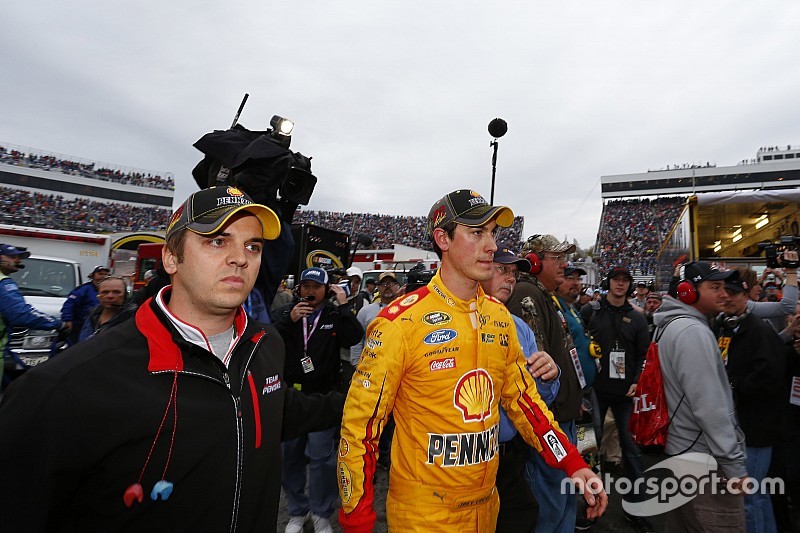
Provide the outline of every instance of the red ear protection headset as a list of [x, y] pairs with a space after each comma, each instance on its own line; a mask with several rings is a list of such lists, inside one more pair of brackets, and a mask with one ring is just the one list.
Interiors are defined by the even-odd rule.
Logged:
[[[536, 276], [542, 271], [543, 267], [542, 262], [544, 258], [544, 254], [537, 252], [530, 252], [524, 257], [529, 261], [531, 265], [530, 274]], [[541, 237], [541, 234], [537, 234], [532, 236], [528, 239], [528, 242], [537, 238]]]
[[699, 298], [697, 287], [693, 281], [686, 279], [685, 274], [685, 265], [681, 265], [679, 269], [678, 276], [679, 280], [676, 290], [678, 300], [686, 304], [691, 305], [697, 302]]

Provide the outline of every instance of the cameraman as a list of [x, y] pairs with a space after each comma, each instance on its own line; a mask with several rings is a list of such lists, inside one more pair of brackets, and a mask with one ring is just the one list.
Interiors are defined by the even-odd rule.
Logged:
[[[340, 374], [340, 348], [348, 348], [359, 341], [365, 333], [352, 311], [352, 303], [348, 302], [344, 289], [339, 285], [331, 284], [327, 272], [320, 268], [313, 267], [302, 271], [298, 288], [299, 298], [279, 309], [275, 326], [285, 342], [285, 382], [303, 393], [331, 392], [338, 389]], [[287, 500], [289, 519], [286, 529], [288, 533], [300, 533], [307, 517], [311, 514], [315, 531], [330, 531], [329, 519], [338, 500], [336, 473], [336, 427], [303, 436], [283, 443], [283, 469], [282, 484]], [[309, 492], [306, 496], [306, 465], [310, 466]], [[327, 299], [331, 293], [335, 296], [335, 304]]]

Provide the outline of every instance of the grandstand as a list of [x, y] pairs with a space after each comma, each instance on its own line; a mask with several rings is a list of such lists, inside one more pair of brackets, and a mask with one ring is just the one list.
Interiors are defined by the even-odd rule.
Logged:
[[[687, 199], [701, 197], [701, 204], [717, 203], [715, 209], [685, 225], [686, 257], [693, 259], [725, 257], [732, 260], [756, 254], [758, 250], [753, 244], [755, 238], [773, 238], [798, 216], [794, 191], [800, 184], [800, 147], [789, 145], [785, 147], [761, 147], [754, 158], [743, 160], [735, 166], [719, 167], [711, 163], [669, 165], [664, 169], [639, 173], [601, 176], [604, 203], [594, 256], [603, 273], [616, 264], [627, 264], [637, 279], [652, 280], [658, 270], [656, 263], [659, 252], [674, 233], [680, 219], [686, 216]], [[731, 235], [736, 228], [748, 230], [753, 238], [734, 242]], [[746, 191], [763, 191], [761, 203], [743, 202], [741, 197], [754, 195]], [[706, 201], [705, 197], [716, 199]]]
[[[4, 206], [0, 213], [0, 222], [11, 224], [100, 233], [163, 232], [169, 219], [174, 195], [174, 180], [171, 173], [146, 171], [50, 153], [40, 150], [0, 143], [0, 200]], [[428, 249], [429, 245], [426, 233], [427, 221], [425, 216], [395, 216], [365, 213], [351, 213], [304, 210], [298, 209], [293, 222], [314, 224], [351, 234], [362, 233], [370, 235], [374, 240], [373, 249], [389, 249], [395, 244]], [[499, 240], [519, 247], [522, 239], [524, 219], [517, 216], [512, 227], [500, 231]]]
[[[349, 213], [302, 210], [298, 209], [292, 222], [318, 225], [350, 234], [361, 233], [369, 235], [373, 238], [373, 245], [368, 249], [391, 249], [393, 244], [397, 244], [415, 248], [430, 249], [430, 244], [426, 234], [427, 230], [427, 216], [398, 216], [362, 213]], [[498, 241], [520, 249], [523, 235], [524, 217], [515, 217], [513, 224], [510, 228], [501, 228], [498, 234]]]
[[2, 204], [0, 219], [3, 223], [95, 233], [115, 233], [165, 230], [171, 211], [174, 192], [174, 179], [171, 173], [146, 171], [55, 154], [35, 149], [0, 143], [0, 200]]

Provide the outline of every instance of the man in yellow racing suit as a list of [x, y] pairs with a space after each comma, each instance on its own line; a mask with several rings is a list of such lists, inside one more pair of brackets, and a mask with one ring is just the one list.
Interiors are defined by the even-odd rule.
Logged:
[[[392, 452], [389, 490], [386, 506], [391, 531], [494, 531], [499, 504], [495, 486], [498, 457], [499, 417], [497, 404], [501, 404], [524, 438], [553, 466], [561, 469], [578, 481], [602, 488], [598, 480], [563, 434], [536, 390], [532, 376], [527, 372], [511, 315], [499, 301], [485, 294], [475, 279], [491, 277], [495, 227], [511, 225], [514, 216], [507, 207], [490, 206], [476, 192], [460, 190], [443, 197], [431, 210], [428, 226], [443, 266], [427, 286], [401, 298], [384, 308], [368, 329], [362, 355], [350, 385], [341, 430], [338, 473], [342, 503], [339, 520], [346, 532], [371, 532], [375, 522], [373, 482], [380, 433], [391, 411], [396, 423]], [[601, 489], [596, 498], [586, 492], [592, 511], [601, 515], [608, 500]]]

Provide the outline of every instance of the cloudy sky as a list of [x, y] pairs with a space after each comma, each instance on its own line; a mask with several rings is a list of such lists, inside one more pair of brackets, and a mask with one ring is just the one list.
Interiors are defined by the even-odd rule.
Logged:
[[0, 143], [176, 175], [178, 202], [196, 189], [190, 172], [201, 156], [191, 145], [208, 131], [228, 128], [245, 91], [251, 95], [239, 122], [251, 129], [265, 129], [274, 113], [296, 121], [292, 148], [313, 157], [313, 170], [319, 181], [309, 209], [424, 215], [437, 198], [456, 188], [474, 188], [488, 198], [491, 190], [491, 153], [487, 122], [498, 116], [510, 125], [499, 146], [495, 203], [507, 205], [526, 220], [525, 234], [552, 233], [588, 245], [595, 240], [601, 210], [600, 175], [645, 171], [674, 164], [710, 161], [722, 167], [754, 156], [759, 146], [800, 144], [797, 57], [800, 46], [800, 3], [787, 1], [554, 2], [399, 1], [290, 2], [181, 0], [124, 2], [32, 0], [4, 3], [0, 19]]

